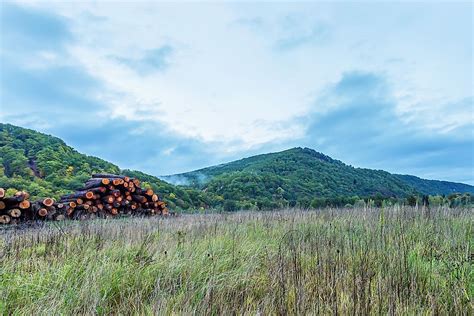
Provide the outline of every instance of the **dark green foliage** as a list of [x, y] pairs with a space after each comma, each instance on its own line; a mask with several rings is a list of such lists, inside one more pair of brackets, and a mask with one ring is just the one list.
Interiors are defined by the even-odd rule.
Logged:
[[[430, 183], [437, 184], [442, 181], [431, 181], [415, 178], [425, 184], [424, 191], [418, 190], [419, 186], [405, 180], [405, 176], [394, 175], [384, 171], [359, 168], [355, 168], [308, 148], [294, 148], [282, 152], [260, 155], [220, 165], [170, 177], [178, 177], [187, 181], [190, 187], [203, 189], [221, 196], [226, 200], [232, 200], [240, 209], [243, 204], [249, 203], [260, 209], [267, 209], [291, 206], [298, 206], [303, 208], [316, 207], [354, 205], [357, 201], [366, 203], [370, 201], [376, 206], [382, 206], [384, 200], [391, 203], [406, 202], [405, 198], [428, 192], [434, 194], [439, 193], [439, 186], [434, 186], [430, 192]], [[445, 185], [449, 185], [453, 188], [458, 188], [465, 192], [473, 191], [473, 186], [445, 182], [441, 182]]]
[[80, 187], [85, 180], [89, 178], [91, 173], [100, 172], [116, 173], [121, 172], [118, 167], [101, 159], [81, 154], [68, 146], [60, 139], [30, 130], [6, 124], [0, 124], [0, 153], [1, 157], [0, 172], [0, 187], [22, 190], [27, 190], [31, 194], [33, 199], [48, 196], [57, 197]]

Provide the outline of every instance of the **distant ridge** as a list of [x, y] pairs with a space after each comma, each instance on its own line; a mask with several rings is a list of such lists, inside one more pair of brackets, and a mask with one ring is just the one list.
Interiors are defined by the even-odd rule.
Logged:
[[474, 193], [474, 187], [467, 184], [444, 181], [422, 179], [416, 176], [392, 174], [382, 170], [376, 170], [352, 167], [321, 153], [309, 148], [298, 147], [278, 152], [258, 155], [219, 165], [201, 169], [190, 172], [162, 177], [166, 181], [177, 182], [193, 187], [219, 192], [223, 191], [225, 187], [231, 187], [232, 183], [239, 182], [243, 183], [252, 179], [256, 181], [265, 180], [265, 187], [269, 186], [274, 190], [279, 186], [292, 197], [304, 195], [326, 197], [359, 195], [357, 196], [368, 196], [378, 194], [386, 196], [404, 197], [413, 194], [431, 194]]

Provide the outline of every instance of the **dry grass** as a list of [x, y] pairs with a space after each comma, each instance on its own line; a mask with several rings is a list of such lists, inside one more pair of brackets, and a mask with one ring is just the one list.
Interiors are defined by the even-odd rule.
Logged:
[[430, 211], [405, 207], [382, 209], [328, 209], [317, 211], [286, 210], [271, 212], [241, 212], [230, 214], [186, 215], [177, 218], [105, 220], [51, 224], [40, 229], [0, 231], [0, 314], [39, 314], [253, 314], [443, 314], [472, 315], [474, 290], [474, 218], [472, 209], [438, 209]]

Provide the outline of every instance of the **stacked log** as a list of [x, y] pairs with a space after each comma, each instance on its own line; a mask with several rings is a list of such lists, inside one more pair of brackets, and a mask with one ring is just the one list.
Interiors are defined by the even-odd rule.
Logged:
[[4, 188], [0, 188], [0, 224], [11, 224], [31, 220], [48, 220], [83, 219], [100, 217], [105, 218], [128, 215], [135, 215], [148, 216], [169, 214], [165, 204], [153, 190], [140, 187], [140, 181], [129, 177], [109, 174], [93, 174], [91, 179], [86, 182], [84, 186], [73, 193], [62, 196], [58, 202], [51, 198], [46, 198], [33, 202], [29, 202], [29, 194], [24, 191], [19, 191], [10, 197], [6, 197]]
[[31, 217], [31, 206], [32, 204], [29, 200], [29, 193], [22, 191], [18, 191], [12, 196], [7, 197], [4, 189], [0, 187], [0, 224], [5, 224], [16, 223], [23, 219]]
[[140, 180], [124, 176], [109, 174], [93, 174], [91, 179], [88, 180], [83, 187], [79, 189], [74, 193], [62, 196], [59, 202], [67, 206], [68, 211], [66, 216], [79, 219], [90, 217], [112, 217], [118, 215], [168, 215], [168, 211], [165, 204], [152, 189], [140, 188]]

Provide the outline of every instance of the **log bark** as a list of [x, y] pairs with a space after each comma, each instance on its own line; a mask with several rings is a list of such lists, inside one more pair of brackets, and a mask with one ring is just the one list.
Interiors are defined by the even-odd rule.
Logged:
[[110, 184], [110, 180], [107, 178], [94, 178], [87, 181], [83, 188], [83, 190], [86, 190], [99, 187], [102, 186], [106, 186]]
[[146, 197], [145, 197], [141, 195], [132, 195], [132, 199], [137, 202], [141, 203], [145, 203], [147, 201]]
[[103, 173], [96, 173], [91, 175], [93, 176], [91, 177], [96, 178], [117, 178], [124, 179], [125, 177], [126, 176], [118, 175]]

